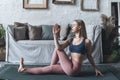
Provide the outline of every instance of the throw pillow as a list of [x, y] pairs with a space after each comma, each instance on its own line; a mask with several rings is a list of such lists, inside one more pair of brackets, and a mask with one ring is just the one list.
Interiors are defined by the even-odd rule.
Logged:
[[53, 39], [53, 34], [52, 29], [53, 31], [53, 25], [42, 25], [42, 40], [53, 40], [54, 38]]
[[25, 26], [27, 28], [28, 23], [26, 23], [14, 22], [14, 26], [17, 27]]
[[26, 34], [25, 32], [26, 39], [29, 39], [28, 30], [28, 23], [26, 23], [14, 22], [14, 27], [24, 27], [26, 30]]
[[74, 36], [74, 34], [71, 30], [72, 25], [70, 24], [68, 24], [68, 33], [67, 38], [70, 38]]
[[24, 27], [14, 27], [14, 36], [15, 40], [18, 40], [16, 41], [21, 40], [26, 40], [26, 28]]
[[36, 26], [28, 25], [29, 35], [29, 39], [32, 40], [40, 40], [41, 38], [41, 37], [42, 31], [41, 33], [42, 29], [41, 26]]
[[67, 36], [69, 29], [69, 27], [67, 26], [63, 26], [62, 28], [61, 26], [60, 33], [60, 40], [65, 40]]

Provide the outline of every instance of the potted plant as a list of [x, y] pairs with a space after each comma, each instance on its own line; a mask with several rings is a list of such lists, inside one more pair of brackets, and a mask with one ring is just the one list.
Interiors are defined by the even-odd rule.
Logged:
[[4, 29], [2, 24], [0, 24], [0, 46], [4, 46], [5, 44], [5, 29]]
[[112, 49], [112, 51], [109, 57], [108, 56], [108, 61], [111, 62], [119, 62], [120, 60], [120, 47], [118, 43], [119, 43], [118, 39], [116, 39], [113, 44]]
[[118, 59], [119, 58], [119, 54], [117, 53], [119, 53], [117, 49], [118, 48], [117, 44], [118, 46], [117, 36], [118, 38], [118, 27], [119, 26], [115, 25], [115, 17], [111, 16], [109, 17], [103, 14], [101, 16], [103, 28], [102, 33], [102, 38], [103, 36], [102, 41], [103, 45], [102, 43], [103, 47], [102, 45], [103, 49], [104, 59], [104, 62], [112, 62]]

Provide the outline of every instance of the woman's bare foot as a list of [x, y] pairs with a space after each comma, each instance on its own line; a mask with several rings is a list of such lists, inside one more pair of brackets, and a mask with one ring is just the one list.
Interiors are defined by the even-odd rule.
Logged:
[[24, 59], [22, 57], [20, 60], [19, 69], [18, 67], [18, 72], [22, 72], [25, 71], [24, 64]]

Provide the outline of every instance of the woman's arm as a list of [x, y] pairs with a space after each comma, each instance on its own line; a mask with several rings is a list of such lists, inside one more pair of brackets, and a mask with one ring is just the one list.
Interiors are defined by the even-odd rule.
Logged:
[[86, 42], [85, 40], [86, 44], [87, 56], [88, 59], [94, 68], [96, 68], [96, 66], [93, 59], [91, 55], [91, 47], [92, 49], [91, 45], [91, 41], [87, 39], [86, 38]]
[[60, 30], [60, 28], [58, 24], [55, 24], [53, 28], [53, 34], [55, 46], [57, 49], [62, 50], [67, 47], [71, 39], [67, 39], [63, 44], [59, 44], [59, 42], [57, 38], [59, 36], [57, 36]]
[[91, 45], [91, 41], [88, 39], [87, 38], [85, 42], [86, 42], [87, 55], [87, 57], [90, 62], [94, 68], [96, 73], [96, 77], [99, 73], [102, 77], [103, 75], [100, 70], [96, 67], [95, 63], [91, 54], [91, 47], [92, 49]]

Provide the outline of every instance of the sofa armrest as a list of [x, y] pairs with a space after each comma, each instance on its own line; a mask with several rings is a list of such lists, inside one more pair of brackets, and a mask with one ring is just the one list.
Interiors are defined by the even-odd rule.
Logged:
[[86, 25], [86, 30], [88, 39], [90, 39], [92, 43], [92, 45], [94, 45], [99, 36], [100, 36], [102, 28], [100, 25]]
[[14, 37], [14, 25], [8, 25], [7, 30], [5, 30], [9, 33]]

